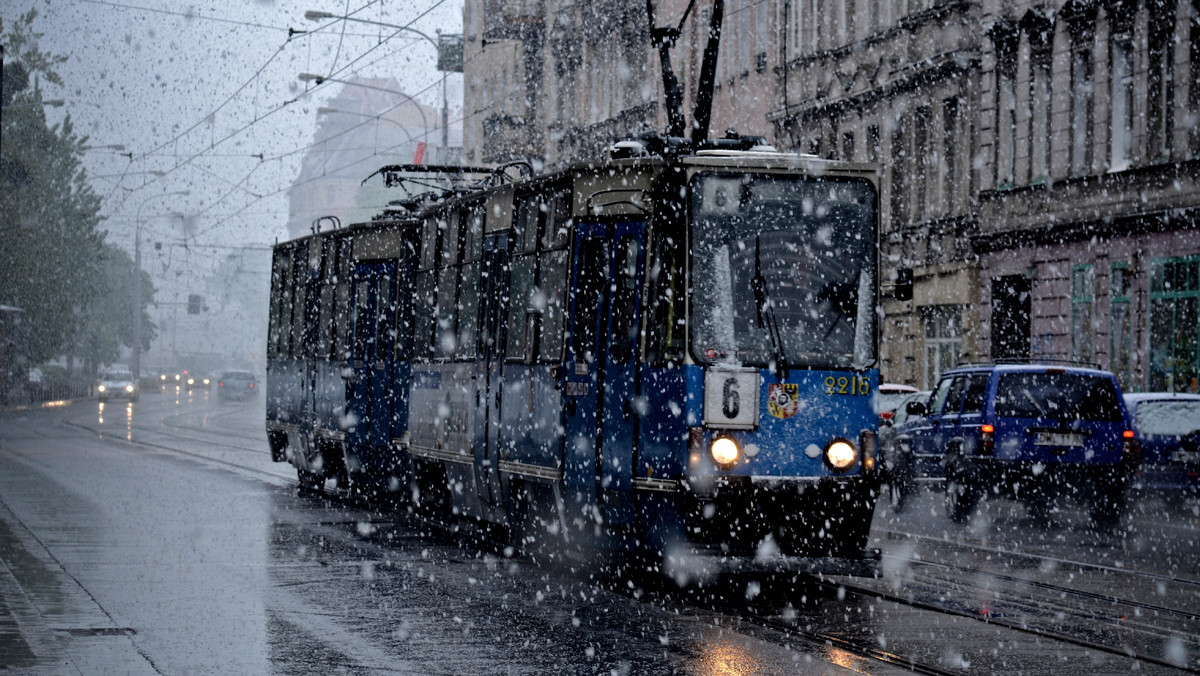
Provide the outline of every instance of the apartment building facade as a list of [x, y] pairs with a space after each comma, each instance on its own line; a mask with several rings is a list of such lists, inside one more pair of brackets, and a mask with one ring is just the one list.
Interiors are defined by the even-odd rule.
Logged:
[[[1196, 390], [1200, 364], [1200, 185], [1200, 0], [794, 0], [779, 2], [727, 1], [713, 110], [713, 134], [730, 129], [767, 136], [779, 149], [880, 164], [888, 181], [880, 248], [885, 277], [906, 266], [915, 269], [913, 301], [884, 300], [882, 368], [886, 379], [929, 388], [942, 370], [962, 361], [1027, 358], [1087, 361], [1115, 371], [1129, 390]], [[480, 119], [464, 141], [467, 161], [495, 162], [508, 152], [546, 168], [598, 155], [606, 143], [643, 128], [665, 129], [658, 55], [650, 47], [648, 19], [639, 3], [468, 0], [466, 8], [466, 114]], [[671, 61], [683, 84], [690, 121], [711, 5], [701, 0], [683, 24]], [[678, 25], [687, 1], [655, 2], [657, 25]]]

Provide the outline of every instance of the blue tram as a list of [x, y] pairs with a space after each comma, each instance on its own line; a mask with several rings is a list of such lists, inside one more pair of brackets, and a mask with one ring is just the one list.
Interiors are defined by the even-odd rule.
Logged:
[[735, 142], [684, 155], [652, 154], [635, 141], [618, 146], [620, 157], [450, 196], [420, 209], [280, 244], [275, 250], [269, 350], [267, 426], [274, 458], [295, 464], [302, 484], [317, 488], [331, 478], [373, 494], [386, 494], [505, 528], [519, 545], [549, 539], [566, 551], [636, 556], [685, 581], [724, 571], [778, 570], [870, 574], [878, 557], [866, 547], [877, 491], [873, 394], [878, 385], [877, 350], [879, 175], [874, 168], [779, 152]]

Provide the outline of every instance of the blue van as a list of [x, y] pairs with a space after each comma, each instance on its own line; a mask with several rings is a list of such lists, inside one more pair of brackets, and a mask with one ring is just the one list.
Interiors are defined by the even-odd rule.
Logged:
[[1093, 368], [1047, 364], [1005, 364], [968, 365], [944, 372], [927, 403], [909, 403], [909, 414], [925, 416], [905, 430], [906, 441], [915, 457], [941, 456], [945, 474], [946, 503], [949, 516], [956, 522], [966, 522], [981, 496], [1019, 499], [1035, 517], [1046, 517], [1052, 500], [1066, 496], [1088, 504], [1093, 522], [1100, 526], [1113, 526], [1125, 510], [1127, 486], [1141, 461], [1141, 450], [1118, 383], [1113, 373]]

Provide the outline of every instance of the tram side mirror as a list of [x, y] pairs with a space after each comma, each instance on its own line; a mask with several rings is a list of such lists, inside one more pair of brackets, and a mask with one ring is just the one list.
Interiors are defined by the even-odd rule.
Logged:
[[894, 287], [894, 299], [901, 301], [912, 301], [914, 290], [913, 281], [913, 269], [905, 267], [897, 270], [896, 281]]

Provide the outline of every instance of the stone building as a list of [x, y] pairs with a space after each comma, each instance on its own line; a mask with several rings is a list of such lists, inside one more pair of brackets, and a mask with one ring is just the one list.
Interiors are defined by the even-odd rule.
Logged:
[[[764, 136], [781, 149], [881, 165], [889, 184], [880, 233], [885, 277], [906, 266], [915, 269], [915, 296], [912, 302], [885, 300], [883, 371], [885, 379], [929, 388], [944, 369], [962, 361], [1026, 358], [1090, 361], [1117, 373], [1129, 390], [1196, 390], [1200, 363], [1200, 185], [1200, 0], [794, 0], [782, 3], [729, 0], [726, 10], [712, 120], [714, 136], [729, 128]], [[651, 47], [644, 5], [606, 0], [588, 3], [553, 0], [466, 0], [466, 150], [468, 163], [523, 159], [545, 167], [596, 156], [606, 143], [641, 128], [665, 129], [658, 55]], [[684, 24], [671, 60], [682, 81], [690, 120], [712, 2], [701, 0]], [[679, 25], [687, 0], [656, 1], [657, 25]]]
[[[645, 3], [622, 0], [466, 0], [464, 8], [464, 160], [469, 164], [526, 161], [541, 169], [601, 156], [606, 145], [645, 130], [666, 130], [659, 54], [652, 48]], [[776, 21], [774, 3], [741, 3], [727, 10], [713, 108], [712, 130], [718, 136], [731, 127], [743, 133], [774, 136], [766, 114], [777, 106], [773, 68], [779, 56], [770, 46]], [[657, 26], [682, 26], [679, 42], [671, 52], [673, 67], [683, 86], [685, 111], [690, 122], [710, 18], [708, 3], [702, 1], [686, 16], [687, 0], [654, 0]]]

